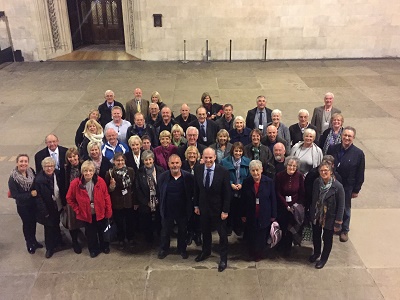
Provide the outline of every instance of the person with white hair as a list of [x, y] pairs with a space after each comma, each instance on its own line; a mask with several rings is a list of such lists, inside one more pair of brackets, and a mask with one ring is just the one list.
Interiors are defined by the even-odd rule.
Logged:
[[336, 113], [341, 113], [341, 110], [334, 107], [333, 106], [334, 98], [334, 94], [330, 92], [329, 92], [324, 95], [324, 104], [325, 105], [314, 108], [313, 115], [310, 123], [316, 127], [317, 137], [321, 136], [325, 130], [331, 127], [331, 117]]
[[[305, 109], [300, 109], [298, 113], [298, 123], [296, 123], [290, 126], [289, 129], [291, 140], [291, 144], [289, 145], [293, 146], [300, 141], [303, 141], [303, 137], [304, 131], [305, 129], [310, 128], [316, 131], [317, 129], [315, 126], [309, 123], [309, 112]], [[316, 143], [318, 143], [318, 138], [320, 137], [316, 137]]]

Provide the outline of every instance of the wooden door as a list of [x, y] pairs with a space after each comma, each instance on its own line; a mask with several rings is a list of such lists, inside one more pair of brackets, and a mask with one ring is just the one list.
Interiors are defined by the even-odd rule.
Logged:
[[93, 41], [95, 44], [124, 43], [121, 0], [90, 0], [90, 6], [91, 24]]

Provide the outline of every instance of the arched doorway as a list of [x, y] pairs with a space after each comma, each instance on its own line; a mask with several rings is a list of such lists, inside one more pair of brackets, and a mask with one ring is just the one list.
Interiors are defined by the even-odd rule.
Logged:
[[67, 0], [67, 4], [70, 24], [71, 34], [73, 49], [75, 50], [84, 45], [99, 44], [124, 44], [124, 32], [121, 0]]

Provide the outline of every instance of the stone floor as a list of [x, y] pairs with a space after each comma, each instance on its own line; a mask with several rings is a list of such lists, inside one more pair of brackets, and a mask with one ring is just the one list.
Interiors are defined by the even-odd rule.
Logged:
[[[390, 233], [397, 232], [400, 215], [399, 187], [400, 181], [400, 124], [400, 59], [383, 59], [378, 60], [277, 61], [265, 62], [204, 63], [156, 62], [57, 62], [17, 63], [0, 67], [0, 87], [2, 91], [0, 106], [4, 134], [0, 144], [0, 172], [2, 180], [0, 187], [0, 226], [2, 230], [0, 242], [0, 299], [232, 299], [400, 299], [400, 242], [390, 239]], [[228, 269], [222, 273], [217, 272], [217, 255], [202, 263], [195, 263], [194, 258], [199, 249], [194, 246], [189, 247], [190, 258], [184, 262], [176, 255], [170, 255], [162, 261], [157, 259], [155, 250], [142, 249], [140, 245], [131, 253], [118, 251], [115, 247], [110, 254], [90, 259], [86, 249], [78, 256], [70, 249], [56, 253], [51, 259], [44, 259], [44, 250], [38, 250], [34, 256], [25, 251], [21, 225], [13, 200], [7, 198], [7, 180], [18, 152], [32, 155], [43, 146], [44, 135], [54, 131], [60, 138], [60, 145], [73, 146], [75, 130], [90, 108], [96, 106], [102, 101], [105, 89], [115, 90], [117, 100], [124, 103], [131, 98], [135, 87], [141, 87], [147, 100], [154, 89], [158, 91], [177, 116], [180, 104], [186, 102], [195, 110], [204, 91], [210, 92], [215, 103], [233, 103], [236, 115], [241, 115], [254, 106], [256, 97], [261, 94], [267, 95], [269, 108], [280, 108], [283, 112], [283, 122], [287, 125], [295, 123], [298, 109], [305, 108], [311, 112], [314, 107], [322, 104], [324, 92], [330, 91], [335, 94], [335, 105], [341, 109], [345, 118], [345, 125], [355, 126], [358, 134], [354, 143], [366, 153], [366, 179], [360, 195], [355, 201], [349, 243], [339, 243], [336, 238], [330, 260], [324, 269], [317, 270], [305, 260], [312, 251], [309, 244], [297, 249], [290, 260], [275, 258], [255, 263], [242, 260], [243, 246], [232, 238]], [[43, 229], [38, 225], [38, 238], [43, 242]]]

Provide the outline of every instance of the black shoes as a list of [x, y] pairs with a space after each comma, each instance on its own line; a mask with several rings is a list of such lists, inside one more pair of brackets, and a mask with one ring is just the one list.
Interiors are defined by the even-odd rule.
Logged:
[[54, 250], [50, 250], [50, 249], [46, 251], [45, 257], [48, 259], [52, 257], [54, 253]]
[[110, 249], [111, 248], [107, 247], [103, 249], [103, 253], [105, 254], [109, 254], [110, 253]]
[[82, 252], [82, 247], [78, 244], [80, 243], [73, 243], [72, 247], [73, 247], [74, 252], [77, 254], [81, 254]]
[[328, 260], [321, 260], [317, 262], [315, 266], [316, 269], [322, 269], [325, 265], [327, 261]]
[[225, 261], [220, 261], [218, 265], [218, 272], [223, 272], [227, 267], [227, 262]]
[[168, 251], [160, 250], [158, 253], [157, 257], [159, 258], [157, 259], [163, 259], [168, 255], [167, 252]]
[[183, 259], [187, 259], [189, 256], [187, 252], [188, 251], [181, 251], [180, 254], [182, 258]]
[[43, 245], [37, 241], [35, 241], [34, 246], [36, 249], [43, 248]]
[[27, 246], [27, 249], [28, 253], [33, 254], [35, 254], [36, 248], [33, 246]]
[[208, 253], [201, 252], [195, 259], [196, 262], [200, 262], [203, 261], [209, 257], [212, 254]]
[[194, 239], [196, 246], [201, 246], [202, 244], [202, 240], [201, 235], [198, 235], [194, 237]]
[[99, 252], [97, 251], [91, 251], [90, 253], [90, 257], [93, 258], [97, 257], [99, 254]]
[[309, 260], [310, 263], [313, 263], [317, 261], [317, 260], [320, 256], [320, 254], [314, 254], [310, 256], [308, 260]]
[[194, 235], [189, 233], [187, 236], [186, 243], [189, 247], [191, 244], [192, 244], [194, 236], [192, 236]]

